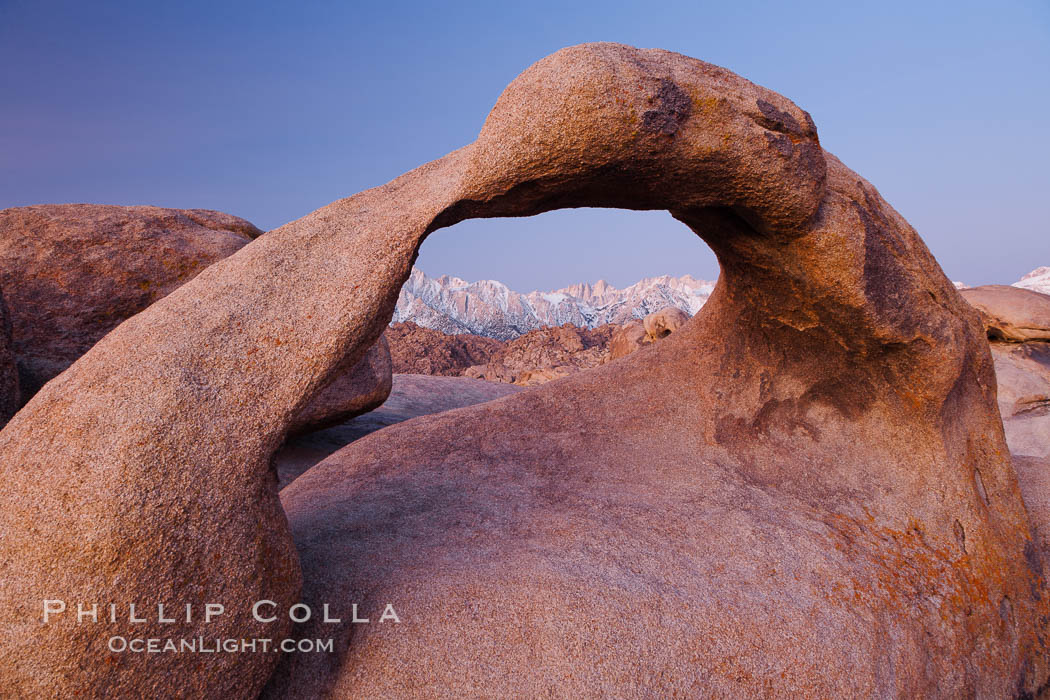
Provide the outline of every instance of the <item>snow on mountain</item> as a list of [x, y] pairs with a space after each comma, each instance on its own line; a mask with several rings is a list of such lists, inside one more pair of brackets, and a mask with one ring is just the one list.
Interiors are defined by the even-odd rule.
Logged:
[[1022, 277], [1019, 281], [1014, 283], [1013, 286], [1029, 289], [1046, 294], [1050, 294], [1050, 267], [1043, 266], [1036, 269]]
[[701, 308], [713, 290], [715, 283], [687, 276], [679, 277], [664, 276], [644, 279], [624, 289], [617, 289], [603, 280], [590, 284], [579, 284], [553, 291], [535, 291], [523, 294], [511, 290], [500, 282], [488, 280], [470, 282], [445, 275], [433, 279], [415, 267], [400, 293], [392, 322], [408, 321], [447, 333], [468, 333], [506, 340], [541, 327], [568, 324], [590, 328], [609, 323], [621, 324], [633, 318], [640, 318], [667, 306], [675, 306], [692, 316]]

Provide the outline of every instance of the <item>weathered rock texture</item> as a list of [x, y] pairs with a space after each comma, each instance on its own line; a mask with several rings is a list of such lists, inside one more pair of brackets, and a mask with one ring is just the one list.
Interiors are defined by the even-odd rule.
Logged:
[[289, 434], [297, 435], [334, 426], [356, 416], [369, 412], [381, 406], [390, 394], [392, 386], [392, 365], [389, 345], [385, 337], [381, 336], [378, 342], [348, 371], [341, 373], [326, 387], [294, 418], [289, 427]]
[[999, 285], [965, 289], [961, 292], [964, 298], [979, 311], [991, 348], [997, 379], [999, 409], [1003, 420], [1007, 444], [1014, 455], [1050, 458], [1050, 341], [1050, 296], [1025, 289]]
[[1005, 285], [988, 285], [960, 290], [963, 297], [980, 312], [989, 340], [1003, 342], [1020, 342], [1037, 340], [1050, 341], [1050, 296], [1036, 291]]
[[667, 307], [648, 315], [643, 320], [643, 326], [649, 339], [653, 341], [663, 338], [677, 330], [689, 320], [690, 316], [679, 309], [674, 307]]
[[13, 208], [0, 211], [0, 282], [10, 305], [24, 403], [46, 382], [68, 367], [114, 327], [199, 274], [207, 266], [234, 253], [263, 232], [245, 220], [216, 211], [167, 209], [158, 207], [69, 204]]
[[684, 325], [690, 318], [686, 313], [674, 307], [667, 307], [648, 315], [639, 321], [633, 321], [625, 324], [616, 330], [610, 339], [608, 353], [603, 359], [604, 362], [620, 359], [656, 341], [666, 337]]
[[[6, 286], [17, 310], [13, 314], [14, 342], [21, 378], [21, 404], [29, 400], [41, 386], [69, 366], [114, 327], [199, 274], [207, 266], [235, 252], [263, 232], [245, 220], [217, 211], [164, 209], [159, 207], [74, 204], [33, 206], [0, 211], [0, 278]], [[289, 429], [299, 433], [332, 425], [380, 405], [390, 391], [391, 365], [387, 346], [375, 346], [366, 357], [336, 380], [301, 412]]]
[[640, 349], [651, 342], [641, 321], [633, 321], [625, 324], [614, 332], [610, 342], [607, 361], [619, 359], [627, 356]]
[[494, 400], [524, 390], [517, 386], [461, 377], [431, 376], [416, 374], [394, 374], [389, 398], [379, 408], [327, 429], [296, 437], [285, 443], [273, 458], [281, 489], [310, 468], [346, 445], [377, 430], [414, 418]]
[[20, 397], [16, 357], [13, 347], [10, 314], [0, 289], [0, 428], [16, 412], [19, 406]]
[[487, 362], [467, 369], [462, 376], [528, 386], [533, 386], [599, 365], [605, 359], [608, 344], [615, 330], [615, 326], [607, 325], [592, 329], [566, 325], [536, 329], [506, 342], [489, 357]]
[[[667, 209], [707, 240], [723, 266], [719, 285], [697, 317], [646, 352], [490, 403], [408, 421], [364, 437], [300, 477], [281, 493], [305, 577], [304, 598], [348, 619], [351, 601], [367, 613], [391, 601], [404, 622], [300, 628], [295, 636], [336, 637], [337, 654], [287, 654], [266, 691], [270, 696], [607, 695], [1002, 697], [1033, 691], [1047, 679], [1047, 651], [1039, 626], [1048, 604], [1028, 552], [1034, 546], [995, 403], [992, 361], [977, 314], [962, 300], [913, 230], [866, 182], [820, 148], [812, 119], [788, 100], [715, 66], [669, 52], [595, 43], [562, 50], [530, 67], [503, 92], [475, 143], [384, 185], [332, 204], [260, 238], [117, 328], [36, 396], [0, 433], [0, 600], [7, 616], [0, 632], [0, 683], [15, 695], [147, 694], [176, 680], [195, 697], [252, 697], [278, 655], [123, 657], [112, 667], [103, 643], [120, 625], [42, 627], [39, 599], [291, 601], [296, 595], [297, 568], [267, 461], [297, 411], [380, 337], [424, 236], [469, 217], [527, 215], [569, 205]], [[228, 615], [221, 625], [180, 625], [179, 633], [253, 637], [259, 630], [242, 616]]]
[[475, 365], [487, 363], [493, 354], [503, 346], [502, 341], [469, 334], [446, 334], [438, 330], [423, 327], [411, 322], [392, 324], [385, 334], [389, 341], [394, 373], [402, 374], [423, 374], [443, 376], [459, 376], [468, 368]]
[[[1043, 581], [1050, 579], [1050, 459], [1015, 455], [1013, 461], [1025, 503], [1028, 511], [1035, 550], [1028, 553], [1034, 568], [1041, 568]], [[1044, 697], [1048, 690], [1044, 688]]]

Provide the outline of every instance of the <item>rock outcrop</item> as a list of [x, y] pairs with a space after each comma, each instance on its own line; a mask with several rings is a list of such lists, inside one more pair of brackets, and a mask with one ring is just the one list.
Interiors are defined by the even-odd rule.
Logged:
[[423, 374], [441, 376], [460, 376], [469, 367], [487, 362], [496, 351], [504, 346], [500, 340], [468, 334], [446, 334], [438, 330], [423, 327], [411, 322], [392, 324], [385, 334], [390, 344], [393, 372], [399, 374]]
[[615, 331], [610, 341], [609, 349], [607, 357], [608, 361], [615, 360], [625, 357], [640, 349], [651, 342], [642, 321], [632, 321], [625, 324]]
[[999, 408], [1003, 421], [1007, 443], [1012, 455], [1050, 458], [1050, 341], [1050, 296], [1026, 289], [999, 285], [970, 288], [962, 292], [963, 297], [979, 311], [990, 344], [996, 372]]
[[999, 408], [1003, 421], [1007, 443], [1012, 454], [1017, 455], [1050, 458], [1050, 342], [1032, 342], [1020, 344], [992, 342], [991, 346], [997, 374]]
[[1050, 295], [1027, 289], [1004, 285], [987, 285], [961, 290], [963, 297], [980, 312], [989, 340], [1003, 342], [1050, 341]]
[[533, 386], [586, 369], [598, 366], [605, 359], [608, 344], [615, 328], [609, 324], [592, 330], [566, 324], [562, 326], [540, 328], [508, 341], [491, 355], [486, 363], [468, 368], [462, 376], [528, 386]]
[[[249, 222], [225, 213], [207, 210], [179, 210], [154, 207], [75, 204], [35, 206], [0, 210], [0, 276], [16, 306], [12, 314], [14, 346], [19, 368], [22, 404], [29, 400], [42, 385], [64, 370], [117, 325], [178, 288], [213, 263], [237, 251], [263, 232]], [[375, 346], [360, 363], [342, 374], [298, 415], [290, 427], [291, 433], [301, 433], [335, 424], [380, 405], [390, 392], [391, 364], [386, 343]]]
[[381, 336], [378, 342], [370, 348], [366, 355], [349, 370], [340, 374], [305, 407], [293, 420], [289, 426], [289, 434], [294, 436], [330, 427], [378, 408], [387, 400], [392, 388], [392, 363], [389, 345], [385, 337]]
[[642, 321], [647, 337], [652, 341], [658, 340], [667, 336], [682, 327], [691, 317], [676, 307], [666, 307], [658, 311], [648, 315]]
[[[590, 43], [562, 50], [525, 70], [501, 95], [475, 142], [380, 187], [341, 200], [261, 237], [115, 329], [37, 395], [0, 433], [0, 522], [1, 684], [14, 695], [150, 695], [174, 681], [192, 697], [254, 697], [279, 659], [265, 692], [268, 697], [491, 695], [569, 695], [1008, 697], [1034, 693], [1048, 679], [1047, 596], [1033, 560], [1029, 523], [996, 410], [992, 361], [978, 315], [959, 297], [915, 232], [868, 183], [821, 149], [811, 117], [786, 99], [715, 66], [669, 52]], [[571, 205], [669, 210], [714, 248], [723, 270], [717, 287], [697, 317], [646, 351], [500, 400], [406, 421], [357, 440], [283, 489], [284, 520], [268, 460], [297, 411], [380, 338], [423, 238], [469, 217], [528, 215]], [[41, 625], [41, 599], [223, 601], [274, 600], [285, 610], [296, 598], [301, 565], [304, 602], [349, 620], [352, 602], [374, 623], [321, 629], [320, 615], [294, 629], [295, 638], [335, 638], [334, 654], [125, 655], [114, 665], [105, 644], [111, 636], [283, 637], [289, 630], [230, 613], [218, 623]], [[378, 622], [389, 602], [404, 624]]]
[[193, 278], [209, 265], [234, 253], [263, 232], [243, 219], [216, 211], [167, 209], [158, 207], [71, 204], [30, 206], [0, 210], [0, 282], [12, 311], [13, 336], [19, 365], [23, 405], [43, 385], [74, 362], [117, 325]]
[[691, 318], [679, 309], [674, 307], [667, 307], [648, 315], [643, 320], [626, 323], [614, 332], [609, 343], [609, 351], [603, 361], [610, 361], [622, 358], [648, 345], [669, 335], [684, 325]]
[[616, 329], [612, 326], [602, 326], [595, 329], [582, 328], [570, 325], [538, 328], [506, 341], [468, 334], [450, 335], [409, 322], [392, 324], [385, 334], [390, 340], [394, 371], [398, 373], [414, 373], [444, 376], [461, 376], [488, 381], [532, 386], [598, 365], [604, 360], [609, 340]]
[[20, 397], [16, 357], [13, 346], [10, 315], [1, 290], [0, 291], [0, 428], [4, 425], [17, 410], [20, 404]]

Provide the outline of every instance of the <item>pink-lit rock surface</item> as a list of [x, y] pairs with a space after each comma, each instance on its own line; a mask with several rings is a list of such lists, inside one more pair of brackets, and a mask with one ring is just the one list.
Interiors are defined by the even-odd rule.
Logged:
[[[674, 53], [589, 43], [557, 52], [530, 67], [503, 92], [474, 144], [268, 233], [121, 325], [48, 385], [0, 433], [0, 543], [0, 599], [8, 616], [0, 634], [0, 684], [15, 695], [154, 695], [173, 686], [192, 697], [254, 697], [264, 683], [267, 697], [593, 696], [1004, 697], [1034, 692], [1047, 681], [1046, 605], [1028, 519], [995, 404], [993, 363], [977, 314], [963, 301], [916, 234], [871, 185], [821, 149], [811, 117], [785, 98], [718, 67]], [[278, 495], [269, 459], [299, 409], [380, 338], [424, 236], [469, 217], [529, 215], [568, 205], [668, 210], [710, 244], [723, 267], [718, 286], [697, 317], [644, 352], [495, 401], [400, 423], [358, 440], [304, 474]], [[316, 617], [292, 636], [337, 638], [334, 654], [137, 657], [107, 668], [104, 639], [124, 627], [40, 626], [39, 599], [270, 599], [285, 605], [298, 598], [301, 566], [303, 600], [348, 618], [352, 602], [373, 613], [393, 602], [403, 622], [318, 630]], [[259, 635], [250, 619], [230, 614], [220, 626], [178, 625], [177, 634]]]

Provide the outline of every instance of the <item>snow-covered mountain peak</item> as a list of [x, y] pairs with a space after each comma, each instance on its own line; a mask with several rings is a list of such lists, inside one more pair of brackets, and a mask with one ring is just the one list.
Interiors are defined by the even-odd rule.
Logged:
[[691, 315], [696, 313], [710, 295], [716, 283], [697, 279], [689, 275], [676, 278], [668, 275], [644, 279], [620, 290], [603, 280], [592, 283], [580, 283], [556, 290], [517, 293], [495, 279], [470, 282], [447, 275], [431, 278], [415, 267], [400, 293], [393, 322], [413, 321], [419, 325], [449, 333], [471, 333], [505, 340], [541, 327], [569, 324], [592, 328], [608, 323], [621, 324], [633, 318], [640, 318], [667, 306], [676, 306]]
[[1030, 289], [1036, 291], [1046, 294], [1050, 294], [1050, 267], [1044, 266], [1036, 269], [1022, 277], [1019, 281], [1014, 283], [1013, 286]]

